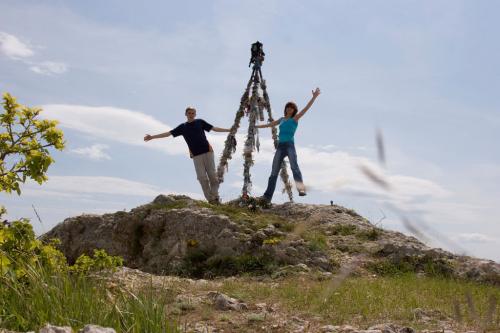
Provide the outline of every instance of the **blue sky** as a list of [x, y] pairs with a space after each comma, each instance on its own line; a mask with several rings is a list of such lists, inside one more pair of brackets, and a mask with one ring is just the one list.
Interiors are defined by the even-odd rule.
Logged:
[[[159, 193], [184, 193], [201, 198], [201, 190], [182, 138], [143, 142], [144, 133], [155, 134], [169, 130], [185, 120], [184, 109], [188, 104], [198, 108], [198, 116], [219, 127], [231, 126], [250, 72], [248, 65], [250, 44], [257, 40], [263, 41], [266, 54], [263, 70], [275, 116], [281, 115], [284, 104], [291, 99], [303, 107], [310, 97], [312, 89], [319, 86], [323, 92], [308, 114], [301, 120], [296, 135], [298, 158], [309, 194], [296, 202], [329, 204], [330, 200], [355, 210], [386, 228], [405, 231], [402, 215], [428, 233], [428, 244], [500, 261], [499, 193], [500, 159], [497, 146], [500, 138], [500, 116], [497, 92], [500, 85], [500, 44], [498, 40], [500, 3], [493, 1], [188, 1], [179, 2], [149, 1], [138, 4], [134, 1], [0, 1], [0, 91], [16, 95], [21, 103], [44, 108], [44, 117], [58, 119], [67, 139], [67, 150], [53, 154], [57, 162], [49, 169], [50, 180], [42, 186], [26, 183], [21, 196], [0, 194], [1, 201], [8, 209], [10, 218], [29, 217], [40, 234], [69, 216], [127, 210], [150, 201]], [[273, 151], [269, 131], [261, 131], [262, 148], [252, 171], [255, 195], [262, 195], [269, 175]], [[235, 155], [220, 193], [225, 201], [237, 197], [242, 183], [242, 162], [240, 150]], [[378, 187], [359, 170], [362, 165], [369, 168], [391, 183], [390, 192]], [[377, 127], [382, 131], [387, 155], [387, 167], [378, 165], [375, 137]], [[218, 156], [223, 148], [224, 133], [208, 134]], [[280, 184], [274, 200], [281, 203], [287, 198], [279, 193]], [[36, 207], [44, 224], [38, 223], [31, 205]], [[240, 144], [244, 139], [246, 118], [240, 131]]]

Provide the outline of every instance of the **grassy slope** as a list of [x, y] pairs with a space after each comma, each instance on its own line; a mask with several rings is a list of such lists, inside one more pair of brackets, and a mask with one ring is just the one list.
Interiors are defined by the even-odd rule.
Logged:
[[[492, 299], [500, 300], [500, 288], [492, 286], [440, 278], [420, 277], [414, 274], [405, 274], [391, 277], [360, 277], [347, 279], [338, 286], [330, 280], [319, 281], [303, 276], [289, 278], [278, 284], [246, 281], [226, 281], [223, 285], [222, 291], [236, 297], [255, 302], [277, 302], [291, 313], [301, 313], [311, 316], [320, 316], [325, 323], [334, 324], [351, 324], [362, 327], [378, 323], [394, 322], [417, 327], [433, 327], [432, 321], [427, 325], [417, 324], [412, 310], [418, 308], [440, 311], [443, 315], [459, 321], [460, 317], [466, 326], [473, 327], [484, 323], [489, 317], [488, 326], [500, 328], [500, 307], [491, 305]], [[473, 305], [476, 310], [477, 317], [472, 313], [467, 301], [467, 293], [471, 296]], [[460, 309], [458, 314], [455, 309], [457, 305]]]
[[[33, 279], [27, 284], [15, 286], [0, 284], [1, 297], [0, 304], [6, 314], [0, 318], [0, 327], [17, 330], [34, 330], [47, 322], [59, 325], [69, 325], [79, 329], [87, 322], [115, 328], [119, 331], [142, 332], [146, 330], [161, 330], [175, 322], [196, 321], [208, 321], [218, 326], [227, 324], [231, 316], [240, 314], [215, 311], [211, 306], [201, 304], [179, 310], [174, 300], [176, 295], [188, 293], [193, 295], [215, 290], [243, 300], [250, 305], [257, 303], [277, 304], [280, 312], [285, 316], [297, 315], [320, 324], [349, 324], [364, 328], [372, 324], [392, 322], [419, 328], [437, 328], [437, 317], [425, 324], [415, 320], [413, 313], [414, 309], [438, 310], [443, 316], [458, 319], [454, 308], [458, 305], [463, 328], [479, 328], [500, 329], [500, 308], [492, 305], [492, 299], [500, 300], [500, 288], [492, 286], [441, 278], [421, 277], [414, 274], [408, 274], [389, 277], [356, 277], [347, 279], [337, 286], [330, 280], [321, 280], [313, 275], [299, 275], [277, 280], [248, 277], [221, 279], [194, 286], [186, 280], [180, 280], [176, 283], [168, 282], [161, 286], [161, 292], [145, 280], [141, 289], [125, 290], [113, 284], [74, 277], [39, 274], [33, 273]], [[246, 316], [248, 325], [258, 320], [265, 324], [266, 319], [249, 312]], [[477, 316], [473, 313], [467, 299], [468, 293]], [[239, 327], [244, 331], [244, 325]]]

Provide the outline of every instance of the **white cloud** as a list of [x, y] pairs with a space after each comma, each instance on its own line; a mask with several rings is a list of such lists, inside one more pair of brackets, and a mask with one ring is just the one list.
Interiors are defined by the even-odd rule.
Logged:
[[70, 152], [79, 155], [89, 158], [89, 159], [98, 161], [99, 160], [111, 160], [110, 156], [103, 151], [109, 148], [109, 146], [107, 145], [100, 144], [96, 144], [89, 147], [71, 149]]
[[[444, 198], [450, 195], [450, 192], [438, 184], [425, 179], [403, 175], [393, 175], [382, 169], [368, 158], [341, 151], [330, 152], [324, 151], [319, 151], [313, 148], [297, 147], [299, 162], [303, 174], [308, 175], [304, 180], [312, 189], [324, 192], [341, 191], [348, 193], [362, 193], [369, 195], [382, 197], [400, 205], [413, 203], [415, 199], [420, 199], [424, 197], [433, 198]], [[360, 171], [360, 165], [367, 166], [383, 179], [391, 186], [389, 191], [385, 190], [373, 182], [362, 173]]]
[[[343, 151], [326, 151], [322, 148], [297, 146], [297, 151], [302, 172], [305, 176], [304, 180], [310, 191], [330, 192], [339, 191], [346, 193], [358, 193], [379, 198], [401, 208], [420, 208], [417, 204], [434, 199], [442, 199], [448, 197], [451, 193], [438, 184], [428, 180], [410, 176], [387, 173], [376, 164], [367, 158]], [[187, 146], [182, 138], [155, 140], [145, 143], [142, 138], [146, 133], [156, 134], [171, 130], [170, 126], [146, 114], [140, 112], [111, 107], [96, 107], [77, 105], [44, 105], [42, 116], [59, 120], [62, 127], [68, 128], [91, 135], [96, 139], [105, 139], [131, 145], [158, 150], [164, 153], [174, 155], [180, 154], [187, 155]], [[255, 163], [269, 165], [274, 157], [274, 148], [272, 140], [268, 137], [266, 132], [260, 132], [260, 139], [261, 147], [259, 152], [254, 155]], [[359, 165], [365, 165], [379, 174], [391, 185], [391, 190], [387, 191], [379, 187], [362, 174], [359, 169]], [[216, 151], [216, 156], [221, 152], [224, 146], [225, 135], [217, 134], [209, 134], [208, 138]], [[234, 165], [235, 160], [241, 159], [245, 135], [241, 130], [237, 137], [238, 143], [237, 149], [230, 164]]]
[[[122, 195], [146, 197], [153, 197], [162, 193], [167, 194], [178, 192], [167, 189], [162, 189], [157, 186], [115, 177], [91, 176], [50, 176], [48, 181], [44, 183], [43, 188], [32, 182], [28, 182], [23, 190], [23, 196], [44, 196], [48, 195], [52, 196], [69, 197], [91, 197], [98, 194], [103, 195]], [[200, 194], [196, 193], [182, 193], [195, 198], [201, 198]]]
[[4, 32], [0, 32], [0, 50], [3, 54], [12, 59], [17, 60], [24, 58], [33, 56], [34, 54], [33, 50], [26, 44], [24, 43], [15, 36]]
[[[77, 105], [68, 105], [57, 104], [42, 106], [43, 110], [42, 117], [58, 120], [62, 128], [67, 128], [91, 135], [94, 139], [104, 139], [145, 148], [154, 149], [170, 155], [184, 155], [188, 156], [188, 149], [182, 137], [162, 139], [158, 139], [147, 142], [143, 140], [145, 134], [158, 134], [171, 130], [172, 127], [146, 114], [140, 112], [112, 107], [97, 107]], [[219, 151], [223, 147], [225, 136], [221, 135], [209, 135], [209, 140], [214, 147]]]
[[462, 233], [454, 237], [455, 240], [460, 242], [471, 243], [475, 243], [494, 242], [498, 240], [494, 238], [483, 234], [477, 233]]
[[37, 61], [27, 60], [35, 55], [35, 52], [26, 44], [13, 35], [0, 31], [0, 52], [4, 54], [9, 58], [13, 60], [20, 61], [29, 66], [30, 70], [38, 74], [45, 75], [64, 74], [68, 69], [67, 64], [61, 62], [47, 61]]
[[65, 63], [48, 61], [43, 61], [45, 62], [36, 63], [30, 67], [31, 68], [29, 69], [38, 74], [46, 75], [61, 74], [66, 72], [68, 68], [68, 67]]
[[110, 107], [98, 107], [75, 105], [44, 105], [42, 116], [52, 119], [56, 119], [60, 121], [60, 126], [88, 134], [97, 139], [104, 139], [131, 145], [154, 149], [170, 154], [187, 154], [187, 148], [181, 137], [173, 140], [169, 137], [170, 142], [164, 142], [164, 140], [153, 140], [147, 143], [143, 141], [144, 135], [148, 133], [153, 134], [163, 133], [173, 128], [146, 114], [125, 109]]

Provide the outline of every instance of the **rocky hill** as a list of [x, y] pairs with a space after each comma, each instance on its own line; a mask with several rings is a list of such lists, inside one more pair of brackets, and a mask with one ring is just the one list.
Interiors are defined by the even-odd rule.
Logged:
[[154, 314], [163, 313], [175, 324], [179, 332], [269, 332], [378, 333], [497, 332], [500, 327], [500, 287], [500, 265], [492, 261], [457, 255], [440, 249], [430, 248], [415, 238], [400, 233], [379, 228], [352, 210], [333, 205], [312, 205], [288, 203], [267, 208], [244, 205], [237, 200], [221, 205], [212, 205], [183, 196], [159, 195], [154, 201], [131, 210], [101, 215], [83, 215], [69, 218], [44, 235], [44, 239], [59, 238], [61, 249], [72, 264], [82, 254], [92, 255], [94, 249], [105, 249], [109, 254], [121, 256], [126, 266], [114, 271], [103, 271], [91, 276], [104, 291], [105, 298], [112, 304], [128, 299], [140, 302], [141, 306], [132, 310], [140, 312], [150, 308]]
[[438, 249], [430, 248], [415, 238], [396, 232], [378, 228], [352, 210], [338, 206], [314, 205], [287, 203], [266, 209], [256, 208], [252, 210], [236, 201], [222, 205], [212, 205], [183, 196], [169, 195], [160, 195], [150, 203], [131, 210], [101, 215], [83, 215], [69, 218], [44, 235], [45, 238], [60, 238], [62, 250], [70, 262], [74, 262], [80, 254], [91, 254], [94, 249], [104, 249], [110, 254], [123, 257], [125, 266], [158, 275], [176, 275], [194, 278], [212, 278], [218, 276], [230, 276], [244, 273], [277, 277], [303, 271], [315, 271], [325, 276], [339, 276], [371, 274], [383, 275], [401, 272], [416, 272], [427, 275], [454, 277], [500, 285], [500, 264], [492, 261], [457, 255]]

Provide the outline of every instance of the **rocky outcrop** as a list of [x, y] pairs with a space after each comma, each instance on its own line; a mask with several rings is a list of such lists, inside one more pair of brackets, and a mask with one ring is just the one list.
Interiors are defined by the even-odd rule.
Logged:
[[257, 271], [268, 272], [275, 267], [302, 263], [323, 270], [332, 270], [334, 266], [329, 261], [326, 252], [309, 247], [306, 241], [299, 237], [286, 238], [285, 226], [286, 220], [270, 214], [259, 214], [263, 222], [267, 215], [272, 223], [268, 224], [264, 222], [260, 225], [246, 221], [253, 218], [242, 210], [234, 212], [232, 218], [228, 217], [223, 211], [216, 211], [186, 197], [180, 196], [159, 196], [152, 203], [137, 208], [129, 212], [118, 212], [114, 214], [96, 215], [83, 215], [67, 219], [44, 236], [46, 238], [57, 238], [61, 240], [61, 248], [71, 264], [82, 254], [91, 254], [94, 249], [104, 249], [110, 254], [123, 257], [126, 266], [157, 274], [186, 274], [200, 277], [207, 272], [224, 275], [228, 275], [242, 271]]
[[335, 272], [342, 267], [353, 266], [352, 271], [386, 274], [396, 271], [412, 271], [458, 277], [500, 284], [500, 265], [491, 261], [456, 255], [443, 250], [430, 248], [415, 238], [396, 232], [378, 228], [352, 210], [337, 206], [296, 204], [288, 203], [253, 212], [235, 202], [218, 206], [214, 206], [182, 196], [160, 195], [152, 202], [127, 212], [99, 215], [85, 215], [69, 218], [46, 234], [44, 238], [60, 238], [61, 249], [72, 264], [81, 254], [92, 254], [93, 249], [105, 249], [109, 254], [123, 257], [125, 266], [156, 274], [169, 274], [186, 275], [198, 278], [250, 272], [280, 276], [295, 272], [307, 272], [312, 269], [324, 272]]

